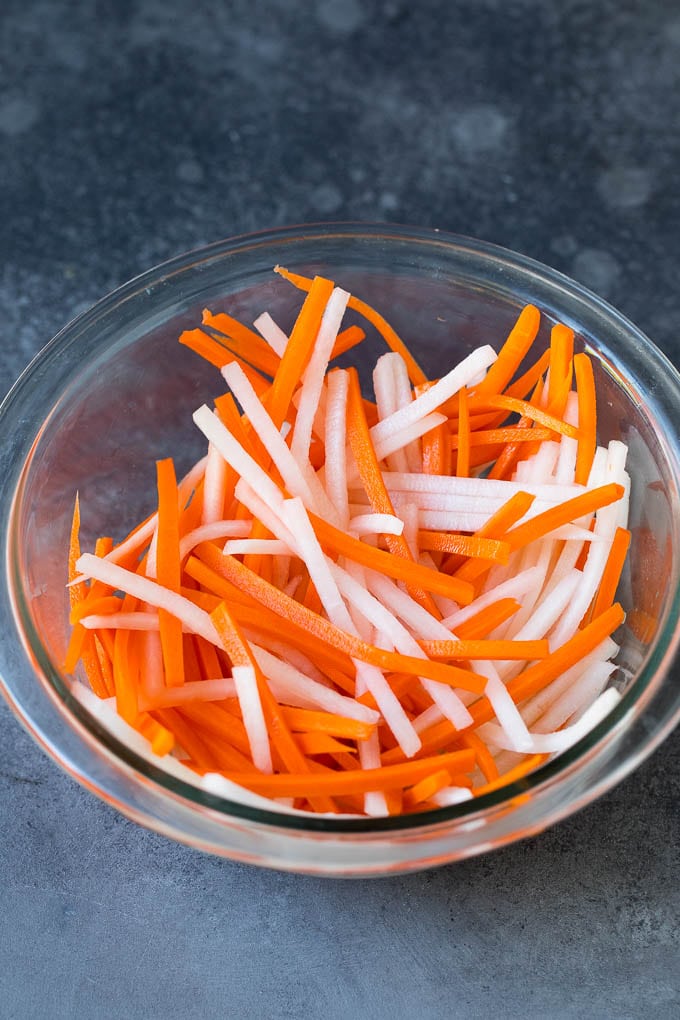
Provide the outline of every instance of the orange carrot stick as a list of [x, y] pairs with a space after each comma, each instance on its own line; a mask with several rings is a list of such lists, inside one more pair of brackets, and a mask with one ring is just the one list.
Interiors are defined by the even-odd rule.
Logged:
[[467, 731], [461, 738], [461, 745], [475, 751], [477, 763], [485, 778], [489, 782], [494, 781], [499, 775], [497, 765], [486, 744], [476, 732], [472, 731]]
[[374, 731], [375, 726], [371, 724], [325, 712], [320, 711], [282, 706], [281, 711], [283, 717], [292, 732], [318, 732], [341, 738], [360, 741], [368, 739]]
[[358, 345], [365, 339], [365, 334], [364, 330], [357, 326], [353, 325], [341, 331], [338, 335], [330, 357], [331, 361]]
[[311, 794], [344, 795], [409, 787], [430, 773], [445, 769], [451, 774], [469, 771], [474, 765], [474, 751], [462, 750], [427, 758], [415, 759], [407, 763], [367, 770], [327, 771], [310, 775], [306, 773], [268, 776], [231, 774], [228, 778], [257, 793], [272, 797], [307, 796]]
[[579, 425], [578, 430], [578, 441], [575, 474], [575, 480], [577, 484], [587, 484], [596, 448], [596, 398], [595, 385], [592, 364], [589, 357], [583, 352], [575, 356], [573, 362], [577, 388]]
[[447, 475], [451, 473], [451, 446], [447, 424], [443, 423], [431, 430], [422, 437], [422, 455], [423, 473], [437, 475]]
[[[179, 519], [177, 485], [173, 461], [169, 458], [157, 462], [158, 508], [157, 551], [157, 579], [160, 584], [172, 591], [180, 592]], [[170, 687], [181, 686], [184, 681], [182, 626], [180, 621], [163, 609], [159, 609], [160, 636], [166, 685]]]
[[[360, 477], [373, 511], [394, 516], [394, 508], [381, 473], [363, 408], [359, 380], [356, 369], [352, 368], [349, 372], [349, 379], [347, 409], [347, 432], [350, 445]], [[422, 590], [420, 582], [412, 575], [417, 572], [411, 551], [403, 535], [386, 535], [386, 541], [390, 552], [396, 557], [401, 557], [409, 563], [408, 578], [403, 578], [409, 586], [409, 593], [435, 617], [440, 618], [440, 614], [427, 589]]]
[[470, 403], [472, 407], [482, 406], [499, 408], [522, 415], [530, 419], [547, 430], [574, 438], [578, 436], [578, 429], [574, 426], [540, 408], [535, 406], [529, 401], [513, 398], [502, 394], [485, 397], [473, 397]]
[[202, 316], [203, 325], [208, 327], [212, 330], [222, 334], [226, 346], [241, 359], [249, 362], [259, 371], [273, 378], [280, 364], [280, 359], [266, 342], [253, 330], [243, 324], [225, 312], [214, 313], [204, 308]]
[[[469, 671], [448, 665], [384, 650], [371, 645], [341, 630], [322, 617], [306, 608], [254, 574], [232, 557], [222, 555], [207, 543], [197, 548], [196, 553], [210, 569], [240, 587], [271, 612], [307, 631], [310, 635], [330, 645], [352, 657], [384, 669], [422, 676], [479, 693], [485, 688], [485, 679]], [[190, 557], [186, 568], [189, 572], [194, 557]]]
[[468, 535], [459, 533], [421, 530], [418, 534], [418, 543], [420, 549], [447, 553], [477, 559], [491, 560], [498, 563], [507, 563], [510, 551], [509, 544], [501, 540], [484, 538], [477, 535]]
[[573, 358], [574, 330], [558, 322], [552, 329], [549, 353], [549, 378], [547, 396], [547, 407], [551, 413], [560, 416], [564, 413], [568, 395], [571, 387], [573, 370]]
[[438, 792], [442, 789], [451, 785], [451, 774], [446, 770], [441, 770], [426, 777], [407, 790], [403, 797], [403, 807], [407, 810], [411, 810], [424, 802], [429, 800]]
[[[404, 581], [408, 586], [441, 594], [465, 605], [471, 601], [474, 593], [472, 587], [465, 581], [444, 575], [430, 567], [423, 566], [413, 561], [409, 549], [408, 556], [381, 550], [339, 530], [311, 512], [309, 516], [320, 544], [325, 550], [334, 552], [356, 562], [376, 570], [394, 579]], [[397, 536], [385, 536], [387, 540]], [[401, 549], [401, 544], [392, 548]], [[384, 510], [375, 512], [390, 512]]]
[[545, 350], [537, 360], [523, 375], [519, 377], [509, 386], [505, 388], [504, 392], [505, 396], [523, 399], [534, 389], [539, 380], [544, 374], [549, 367], [550, 355], [550, 350]]
[[470, 471], [470, 447], [471, 443], [470, 418], [468, 403], [468, 392], [466, 387], [462, 387], [458, 393], [459, 405], [458, 427], [455, 448], [451, 443], [451, 448], [457, 449], [456, 472], [457, 477], [469, 477]]
[[[376, 330], [383, 338], [391, 350], [401, 354], [406, 364], [410, 380], [415, 386], [427, 382], [427, 377], [397, 333], [379, 313], [369, 305], [352, 295], [347, 306], [362, 315]], [[309, 291], [312, 281], [306, 277], [292, 273], [280, 266], [276, 266], [274, 270], [300, 290]]]
[[[534, 495], [521, 491], [514, 495], [494, 513], [484, 525], [472, 537], [493, 539], [507, 541], [506, 536], [510, 528], [526, 514], [534, 500]], [[455, 578], [469, 583], [474, 582], [488, 570], [489, 564], [478, 558], [471, 559], [456, 571]]]
[[497, 393], [503, 390], [509, 383], [536, 338], [540, 323], [540, 313], [534, 305], [527, 305], [522, 309], [514, 326], [499, 353], [498, 357], [487, 373], [484, 379], [475, 388], [475, 395]]
[[462, 640], [485, 637], [507, 620], [511, 618], [520, 608], [520, 604], [515, 598], [503, 598], [483, 609], [456, 627], [456, 636]]
[[306, 756], [314, 756], [338, 753], [349, 754], [356, 753], [356, 749], [342, 743], [334, 737], [322, 732], [313, 731], [311, 732], [301, 732], [296, 734], [294, 738], [302, 753]]
[[[549, 441], [553, 436], [552, 430], [544, 428], [529, 428], [519, 424], [515, 426], [488, 430], [479, 430], [472, 433], [466, 442], [469, 447]], [[452, 449], [458, 450], [459, 436], [452, 435], [451, 440]]]
[[549, 642], [543, 639], [537, 640], [483, 640], [422, 640], [418, 643], [428, 656], [437, 659], [472, 660], [522, 660], [545, 659], [549, 653]]
[[315, 277], [289, 338], [284, 355], [277, 370], [271, 389], [264, 402], [275, 425], [280, 428], [288, 412], [292, 396], [308, 363], [326, 305], [333, 289], [333, 283], [320, 277]]
[[631, 531], [619, 527], [617, 528], [592, 608], [592, 618], [598, 617], [613, 604], [623, 568], [631, 542]]
[[537, 515], [526, 522], [506, 532], [505, 539], [510, 543], [511, 549], [516, 550], [531, 542], [548, 534], [552, 531], [585, 515], [592, 513], [621, 499], [624, 494], [623, 486], [617, 483], [608, 483], [565, 501]]
[[255, 369], [231, 350], [199, 329], [183, 331], [178, 341], [219, 369], [232, 362], [239, 364], [260, 398], [270, 389], [270, 382]]
[[496, 778], [473, 790], [475, 796], [478, 797], [490, 792], [503, 788], [505, 786], [522, 779], [537, 768], [546, 761], [549, 756], [545, 754], [535, 754], [527, 757], [521, 762], [511, 769]]

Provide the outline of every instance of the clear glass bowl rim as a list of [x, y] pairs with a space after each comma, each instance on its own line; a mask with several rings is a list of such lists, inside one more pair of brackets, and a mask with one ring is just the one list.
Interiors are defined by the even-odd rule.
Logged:
[[[414, 815], [376, 819], [345, 820], [287, 815], [252, 807], [212, 795], [155, 767], [103, 728], [73, 695], [32, 627], [28, 607], [22, 604], [20, 578], [11, 574], [16, 568], [14, 521], [21, 494], [23, 463], [14, 462], [0, 484], [2, 495], [11, 494], [11, 506], [2, 501], [0, 523], [4, 524], [7, 590], [0, 593], [0, 599], [9, 601], [23, 632], [16, 638], [28, 643], [30, 657], [38, 664], [48, 687], [41, 691], [39, 707], [26, 708], [21, 681], [0, 676], [0, 686], [12, 709], [40, 745], [78, 781], [126, 811], [124, 794], [101, 790], [80, 763], [72, 761], [67, 744], [75, 739], [79, 744], [79, 755], [105, 752], [126, 777], [154, 784], [160, 795], [225, 816], [293, 832], [365, 835], [436, 828], [494, 811], [521, 797], [550, 789], [583, 765], [592, 765], [600, 747], [625, 728], [629, 746], [616, 765], [556, 812], [547, 811], [546, 824], [588, 803], [621, 780], [660, 744], [680, 719], [680, 689], [670, 705], [666, 688], [663, 724], [650, 733], [633, 711], [645, 694], [658, 695], [659, 677], [669, 673], [680, 643], [680, 586], [672, 593], [653, 650], [629, 690], [608, 717], [568, 751], [517, 782], [462, 804]], [[137, 294], [201, 265], [254, 248], [281, 251], [289, 244], [327, 238], [408, 243], [426, 248], [452, 250], [535, 279], [610, 321], [635, 345], [636, 356], [646, 360], [658, 384], [654, 403], [668, 427], [666, 451], [676, 482], [680, 485], [680, 441], [672, 413], [680, 408], [680, 376], [670, 361], [642, 332], [609, 304], [570, 278], [532, 259], [490, 243], [442, 231], [379, 223], [318, 223], [241, 235], [186, 252], [154, 267], [111, 292], [64, 327], [29, 364], [0, 405], [0, 435], [24, 434], [34, 441], [40, 432], [41, 420], [20, 421], [21, 397], [37, 375], [75, 340]], [[139, 814], [128, 805], [130, 815]], [[58, 389], [50, 397], [58, 399]]]

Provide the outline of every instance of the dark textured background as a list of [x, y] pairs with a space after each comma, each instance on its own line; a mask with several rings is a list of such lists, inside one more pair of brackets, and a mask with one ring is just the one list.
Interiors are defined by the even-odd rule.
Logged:
[[[139, 271], [188, 248], [240, 232], [318, 219], [389, 220], [444, 228], [507, 245], [565, 271], [612, 301], [679, 362], [680, 252], [680, 6], [665, 0], [456, 0], [437, 2], [334, 0], [193, 0], [3, 0], [0, 9], [0, 391], [6, 390], [31, 357], [69, 318]], [[134, 826], [85, 793], [43, 756], [2, 706], [0, 718], [0, 1015], [15, 1020], [150, 1020], [179, 1017], [292, 1018], [676, 1018], [680, 1012], [679, 851], [680, 741], [676, 735], [614, 793], [539, 838], [471, 862], [408, 878], [346, 884], [263, 872], [199, 855]]]

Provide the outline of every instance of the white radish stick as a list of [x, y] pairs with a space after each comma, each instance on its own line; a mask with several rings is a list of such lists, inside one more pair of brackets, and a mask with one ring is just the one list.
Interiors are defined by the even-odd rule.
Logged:
[[335, 507], [340, 527], [347, 529], [349, 522], [349, 511], [347, 489], [347, 454], [346, 431], [347, 402], [349, 377], [345, 370], [337, 370], [329, 374], [327, 384], [327, 401], [325, 425], [325, 490], [329, 500]]
[[204, 479], [202, 515], [201, 522], [204, 526], [224, 519], [224, 506], [226, 494], [226, 483], [228, 475], [227, 465], [224, 459], [213, 445], [209, 443]]
[[535, 695], [521, 704], [520, 709], [528, 727], [533, 727], [557, 699], [575, 683], [580, 679], [583, 674], [595, 664], [612, 660], [618, 651], [618, 646], [611, 638], [607, 638], [588, 655], [558, 677]]
[[277, 355], [282, 358], [285, 352], [288, 342], [288, 337], [284, 330], [276, 323], [268, 312], [264, 312], [254, 320], [253, 324], [263, 338]]
[[581, 714], [598, 698], [605, 688], [616, 667], [613, 662], [600, 660], [591, 664], [582, 674], [550, 707], [533, 728], [534, 733], [549, 733], [559, 729], [570, 719]]
[[227, 677], [204, 680], [198, 680], [186, 683], [178, 687], [166, 688], [158, 692], [141, 694], [139, 700], [139, 707], [141, 711], [151, 711], [159, 708], [174, 707], [191, 703], [195, 701], [206, 702], [222, 701], [236, 696], [236, 686], [233, 677]]
[[263, 773], [271, 774], [273, 770], [268, 732], [258, 689], [255, 670], [252, 666], [244, 665], [233, 665], [232, 670], [232, 676], [236, 691], [246, 733], [248, 737], [253, 764]]
[[290, 452], [297, 465], [308, 462], [313, 421], [331, 355], [349, 299], [349, 293], [339, 288], [334, 288], [325, 309], [310, 359], [304, 373], [296, 418], [291, 441]]
[[225, 538], [248, 538], [252, 529], [251, 521], [239, 520], [220, 520], [206, 525], [202, 525], [183, 536], [180, 540], [180, 561], [184, 560], [196, 545], [208, 541], [213, 541]]
[[[558, 754], [568, 749], [590, 732], [612, 709], [620, 700], [620, 694], [613, 688], [606, 689], [573, 725], [552, 733], [530, 733], [530, 745], [528, 749], [530, 753], [541, 753]], [[516, 750], [506, 732], [499, 726], [490, 723], [480, 728], [488, 741], [498, 747], [509, 750]]]
[[255, 642], [251, 642], [251, 651], [259, 667], [268, 680], [273, 694], [279, 702], [293, 706], [321, 710], [371, 724], [379, 721], [379, 713], [352, 698], [342, 695], [318, 682], [288, 661], [283, 660]]
[[182, 595], [173, 592], [154, 581], [91, 554], [84, 553], [77, 562], [77, 570], [86, 577], [95, 579], [133, 596], [151, 605], [165, 610], [184, 624], [188, 630], [203, 637], [212, 644], [222, 647], [219, 636], [208, 614]]
[[[400, 405], [397, 396], [395, 374], [393, 368], [393, 360], [401, 357], [397, 354], [390, 352], [381, 356], [376, 363], [373, 373], [373, 385], [379, 421], [384, 420], [397, 410]], [[409, 466], [405, 449], [399, 449], [385, 458], [389, 469], [395, 471], [409, 471]]]
[[267, 450], [278, 470], [288, 491], [295, 496], [299, 496], [307, 507], [333, 520], [337, 520], [335, 513], [307, 459], [297, 461], [257, 395], [239, 364], [234, 361], [222, 369], [223, 376]]
[[446, 787], [434, 794], [430, 799], [440, 807], [449, 807], [472, 799], [474, 795], [471, 790], [464, 787]]
[[[424, 659], [428, 658], [417, 642], [392, 613], [347, 571], [338, 565], [330, 563], [330, 569], [339, 589], [361, 613], [385, 634], [396, 649], [402, 654]], [[472, 718], [458, 695], [448, 686], [424, 677], [419, 677], [421, 683], [443, 713], [460, 730], [471, 724]]]
[[285, 542], [278, 539], [233, 539], [226, 542], [223, 551], [224, 555], [246, 555], [250, 554], [272, 556], [290, 556], [294, 551]]
[[[406, 447], [415, 442], [434, 428], [446, 422], [446, 417], [439, 413], [433, 412], [378, 441], [374, 443], [376, 457], [380, 463], [396, 451]], [[350, 486], [356, 486], [359, 481], [359, 473], [347, 451], [347, 458], [352, 467], [348, 469], [348, 482]]]
[[[329, 562], [322, 551], [303, 505], [299, 499], [285, 501], [282, 512], [285, 522], [294, 535], [299, 554], [305, 563], [328, 618], [336, 626], [355, 636], [359, 636], [353, 621], [339, 591]], [[398, 699], [392, 691], [380, 670], [367, 664], [355, 661], [358, 676], [360, 675], [373, 695], [384, 718], [406, 755], [410, 757], [419, 749], [421, 743]]]
[[372, 441], [375, 446], [385, 439], [433, 412], [442, 404], [456, 394], [463, 386], [467, 386], [481, 372], [485, 371], [496, 359], [497, 355], [490, 346], [483, 346], [474, 351], [464, 359], [458, 365], [410, 403], [396, 411], [386, 419], [373, 426], [370, 431]]
[[280, 516], [283, 500], [276, 510], [266, 503], [252, 487], [242, 478], [235, 487], [235, 494], [239, 502], [274, 535], [290, 549], [295, 549], [296, 545], [294, 536], [283, 522]]
[[[409, 405], [414, 398], [408, 373], [408, 369], [404, 359], [398, 352], [391, 362], [393, 374], [396, 398], [396, 410]], [[422, 454], [420, 440], [416, 438], [404, 447], [408, 468], [412, 472], [422, 472]]]
[[404, 532], [404, 521], [394, 515], [383, 513], [358, 514], [350, 520], [347, 530], [356, 537], [374, 536], [384, 534], [399, 536]]
[[[375, 769], [381, 766], [380, 746], [377, 731], [374, 731], [368, 739], [359, 743], [359, 758], [362, 769]], [[386, 817], [389, 813], [384, 793], [377, 790], [364, 794], [364, 809], [366, 814], [372, 817]]]
[[[520, 629], [512, 634], [512, 639], [517, 641], [541, 639], [545, 637], [569, 604], [582, 580], [582, 573], [576, 569], [564, 576], [548, 597], [541, 597], [536, 603], [532, 614]], [[524, 669], [526, 662], [520, 661], [499, 660], [495, 662], [499, 674], [506, 683]]]
[[193, 415], [194, 422], [207, 438], [219, 451], [223, 457], [255, 491], [265, 503], [273, 509], [279, 508], [283, 500], [283, 495], [276, 484], [239, 443], [219, 419], [207, 406], [203, 405]]
[[464, 622], [495, 602], [504, 598], [513, 597], [519, 600], [529, 591], [541, 584], [542, 575], [539, 567], [530, 567], [488, 589], [467, 606], [460, 609], [442, 620], [442, 624], [453, 631]]
[[160, 626], [157, 612], [149, 611], [137, 611], [133, 612], [117, 612], [109, 614], [90, 614], [80, 620], [81, 625], [89, 630], [103, 629], [141, 631], [145, 633], [158, 633]]

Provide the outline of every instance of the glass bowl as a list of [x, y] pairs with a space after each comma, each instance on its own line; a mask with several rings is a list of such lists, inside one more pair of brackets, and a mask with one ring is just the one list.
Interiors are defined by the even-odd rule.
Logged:
[[[490, 245], [433, 231], [350, 224], [296, 227], [220, 242], [177, 258], [129, 282], [72, 322], [45, 347], [9, 393], [0, 410], [0, 499], [2, 558], [0, 673], [8, 702], [39, 744], [75, 779], [135, 821], [199, 849], [261, 865], [315, 874], [357, 876], [415, 870], [464, 858], [533, 834], [587, 804], [623, 778], [663, 740], [680, 716], [680, 688], [672, 668], [679, 641], [680, 516], [679, 377], [672, 365], [630, 322], [580, 285], [528, 259]], [[520, 781], [463, 804], [400, 818], [341, 820], [287, 815], [231, 802], [168, 774], [104, 728], [83, 704], [60, 669], [69, 634], [65, 559], [74, 495], [78, 489], [87, 511], [83, 524], [84, 548], [100, 533], [120, 538], [149, 508], [154, 489], [154, 459], [173, 454], [181, 472], [202, 454], [203, 439], [191, 425], [191, 411], [219, 391], [215, 373], [175, 341], [182, 329], [200, 322], [202, 308], [225, 309], [249, 322], [265, 308], [285, 325], [300, 297], [271, 270], [278, 263], [305, 274], [325, 273], [384, 312], [433, 375], [483, 342], [501, 343], [523, 304], [534, 303], [543, 311], [543, 335], [557, 319], [573, 327], [594, 361], [602, 439], [622, 438], [630, 447], [632, 548], [621, 594], [629, 621], [616, 636], [621, 646], [616, 682], [624, 694], [616, 708], [577, 745]]]

